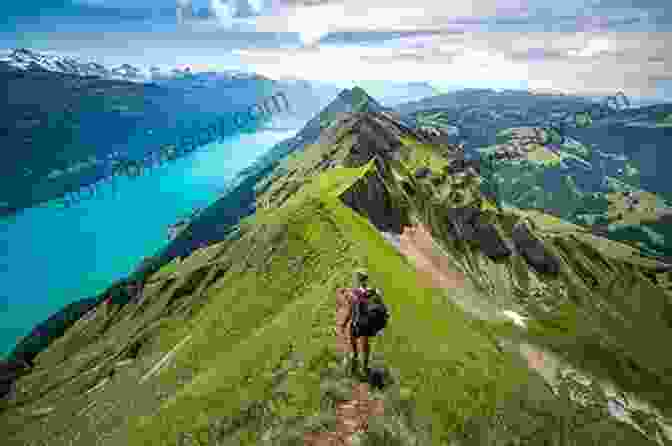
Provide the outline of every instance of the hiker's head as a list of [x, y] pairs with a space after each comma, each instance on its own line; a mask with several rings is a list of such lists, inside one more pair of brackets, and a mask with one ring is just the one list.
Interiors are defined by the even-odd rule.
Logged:
[[354, 274], [354, 278], [353, 282], [355, 287], [363, 287], [367, 285], [368, 283], [368, 273], [364, 270], [357, 270]]

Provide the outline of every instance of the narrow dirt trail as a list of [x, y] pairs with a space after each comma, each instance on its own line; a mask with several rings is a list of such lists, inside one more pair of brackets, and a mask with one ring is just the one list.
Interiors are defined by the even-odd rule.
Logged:
[[[383, 402], [379, 400], [371, 400], [369, 383], [359, 383], [353, 387], [353, 399], [337, 403], [336, 408], [337, 421], [335, 431], [324, 433], [307, 433], [304, 438], [306, 446], [346, 446], [351, 444], [350, 437], [358, 431], [365, 431], [368, 427], [368, 421], [369, 417], [383, 414]], [[335, 327], [337, 338], [337, 351], [348, 354], [351, 350], [349, 335], [349, 323], [344, 335], [339, 328], [347, 316], [350, 297], [345, 289], [338, 289], [336, 297], [336, 306]]]
[[461, 272], [456, 270], [445, 257], [436, 252], [436, 248], [432, 240], [432, 236], [424, 225], [420, 224], [412, 227], [405, 227], [400, 237], [400, 251], [405, 256], [415, 265], [423, 280], [419, 283], [423, 286], [439, 288], [460, 288], [464, 286], [465, 281], [465, 277]]

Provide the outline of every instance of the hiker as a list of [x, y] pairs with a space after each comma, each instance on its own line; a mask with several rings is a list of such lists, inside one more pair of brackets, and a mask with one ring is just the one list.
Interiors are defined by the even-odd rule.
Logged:
[[368, 287], [368, 275], [366, 271], [361, 270], [354, 273], [354, 287], [349, 290], [350, 298], [347, 302], [349, 306], [346, 318], [342, 324], [341, 331], [345, 337], [345, 328], [350, 322], [350, 338], [353, 354], [351, 368], [351, 372], [355, 374], [358, 364], [359, 349], [363, 352], [364, 358], [363, 370], [368, 377], [369, 371], [370, 345], [369, 338], [375, 335], [386, 326], [389, 315], [386, 307], [382, 301], [382, 294], [379, 290]]

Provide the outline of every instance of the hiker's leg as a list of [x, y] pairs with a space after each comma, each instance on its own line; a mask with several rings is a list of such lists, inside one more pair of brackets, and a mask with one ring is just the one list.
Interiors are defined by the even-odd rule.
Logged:
[[358, 338], [355, 337], [350, 334], [350, 340], [352, 349], [353, 357], [356, 358], [358, 357]]
[[369, 368], [370, 348], [369, 337], [365, 336], [361, 338], [361, 345], [364, 357], [363, 365], [364, 367], [364, 371], [368, 373]]
[[350, 339], [352, 348], [351, 370], [351, 374], [356, 372], [358, 365], [358, 338], [354, 337], [355, 336], [350, 335]]

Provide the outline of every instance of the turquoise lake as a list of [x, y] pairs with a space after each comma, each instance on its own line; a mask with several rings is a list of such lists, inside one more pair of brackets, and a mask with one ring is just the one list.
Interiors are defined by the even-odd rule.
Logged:
[[275, 131], [261, 130], [252, 134], [240, 134], [222, 142], [214, 142], [173, 164], [155, 168], [145, 175], [136, 178], [118, 177], [115, 188], [108, 184], [101, 186], [97, 196], [68, 209], [50, 205], [29, 209], [11, 218], [0, 221], [0, 280], [3, 284], [0, 299], [0, 355], [4, 356], [37, 324], [70, 302], [100, 293], [114, 281], [130, 273], [144, 257], [154, 254], [167, 243], [167, 227], [198, 207], [204, 207], [215, 200], [228, 181], [278, 142], [295, 135], [296, 130]]

